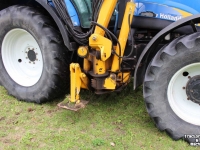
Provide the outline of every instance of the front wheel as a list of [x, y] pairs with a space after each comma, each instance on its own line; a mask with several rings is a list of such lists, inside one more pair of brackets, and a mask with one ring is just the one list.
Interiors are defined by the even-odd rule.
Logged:
[[[195, 137], [193, 136], [186, 136], [189, 135], [200, 135], [200, 32], [178, 38], [162, 48], [153, 59], [149, 65], [146, 72], [144, 84], [144, 88], [143, 92], [146, 104], [146, 107], [149, 114], [153, 119], [158, 129], [163, 131], [165, 130], [174, 140], [183, 139], [183, 138], [188, 141], [194, 141]], [[194, 137], [192, 138], [187, 138], [189, 137]]]
[[61, 96], [65, 94], [69, 85], [69, 62], [67, 54], [67, 50], [63, 43], [62, 38], [59, 32], [53, 27], [54, 23], [48, 17], [43, 15], [37, 10], [33, 8], [25, 6], [12, 6], [0, 12], [0, 22], [1, 26], [0, 31], [1, 56], [0, 59], [0, 81], [3, 86], [8, 90], [8, 93], [16, 97], [17, 99], [26, 101], [31, 102], [41, 103], [55, 98]]

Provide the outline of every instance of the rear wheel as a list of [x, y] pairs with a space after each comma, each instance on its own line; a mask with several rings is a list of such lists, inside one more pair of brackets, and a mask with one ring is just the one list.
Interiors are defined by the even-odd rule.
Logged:
[[145, 99], [146, 105], [147, 110], [149, 114], [153, 119], [156, 125], [160, 130], [165, 131], [175, 140], [184, 138], [188, 141], [193, 141], [194, 139], [185, 138], [185, 134], [186, 135], [200, 134], [200, 33], [196, 33], [176, 39], [161, 49], [154, 58], [147, 69], [145, 77], [143, 94]]
[[7, 89], [9, 93], [17, 98], [17, 99], [22, 100], [29, 102], [34, 102], [39, 103], [51, 100], [66, 93], [67, 89], [69, 85], [69, 63], [67, 57], [67, 50], [63, 43], [62, 38], [60, 34], [52, 25], [53, 24], [50, 19], [37, 11], [37, 10], [30, 7], [20, 6], [12, 6], [0, 12], [0, 25], [1, 23], [0, 34], [1, 53], [0, 62], [0, 81], [3, 86]]

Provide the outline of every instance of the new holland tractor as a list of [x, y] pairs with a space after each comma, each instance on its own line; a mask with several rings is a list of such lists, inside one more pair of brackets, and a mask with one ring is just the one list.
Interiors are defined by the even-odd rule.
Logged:
[[174, 140], [183, 139], [188, 140], [185, 135], [198, 136], [200, 133], [200, 34], [199, 30], [200, 14], [200, 0], [194, 0], [193, 1], [179, 0], [72, 0], [0, 0], [0, 44], [1, 48], [0, 53], [0, 82], [7, 90], [9, 94], [14, 96], [19, 100], [28, 102], [41, 103], [54, 99], [59, 96], [67, 94], [67, 89], [70, 89], [69, 103], [60, 103], [59, 107], [75, 110], [85, 107], [87, 101], [82, 101], [80, 95], [81, 89], [88, 89], [99, 95], [114, 92], [119, 92], [124, 89], [133, 77], [133, 88], [135, 89], [143, 84], [143, 93], [147, 111], [159, 130], [166, 131]]

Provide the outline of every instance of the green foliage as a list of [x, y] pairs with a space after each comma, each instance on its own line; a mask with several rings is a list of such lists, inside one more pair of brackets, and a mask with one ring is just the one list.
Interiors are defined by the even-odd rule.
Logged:
[[101, 139], [97, 138], [98, 139], [94, 139], [92, 142], [93, 146], [101, 146], [105, 144], [105, 141]]

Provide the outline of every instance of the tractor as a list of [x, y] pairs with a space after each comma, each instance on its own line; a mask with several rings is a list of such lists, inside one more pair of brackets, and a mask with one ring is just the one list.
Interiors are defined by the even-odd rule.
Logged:
[[172, 139], [176, 140], [183, 139], [190, 142], [200, 135], [200, 34], [199, 30], [200, 16], [200, 0], [189, 1], [175, 0], [65, 0], [0, 0], [0, 43], [1, 47], [0, 54], [0, 83], [8, 92], [19, 100], [35, 103], [43, 103], [64, 95], [70, 90], [69, 102], [58, 103], [59, 107], [76, 111], [86, 106], [87, 102], [80, 99], [81, 89], [86, 89], [92, 91], [98, 95], [122, 91], [133, 78], [133, 88], [134, 90], [143, 84], [143, 94], [146, 107], [148, 113], [155, 123], [156, 127], [160, 130], [168, 133]]

